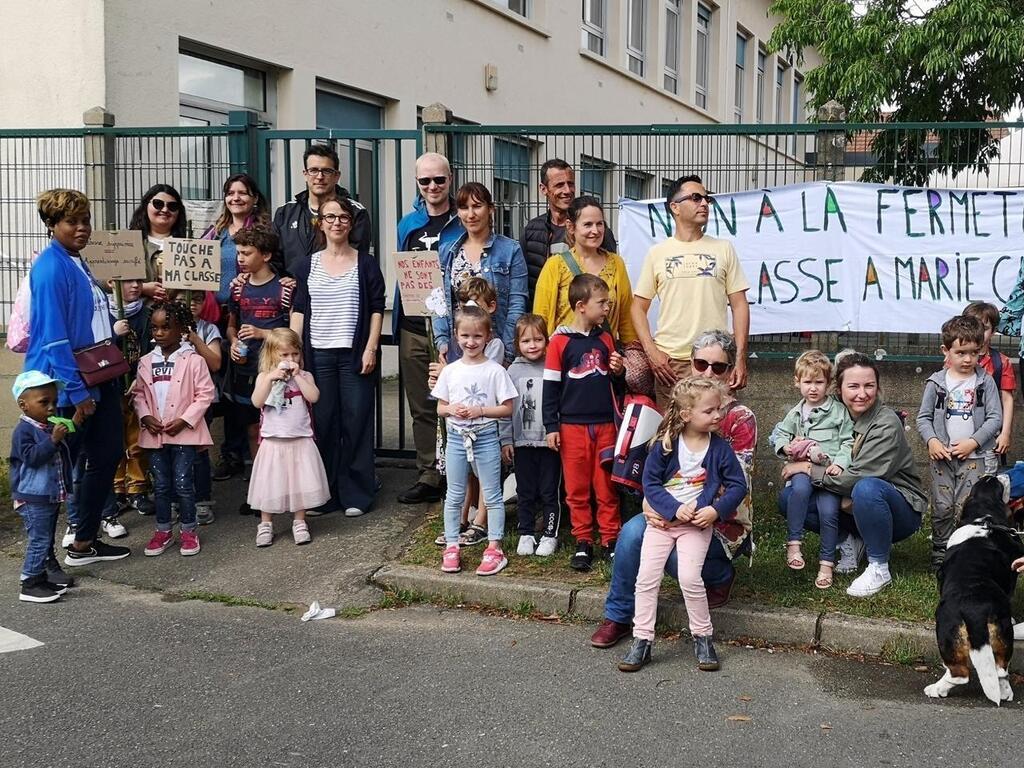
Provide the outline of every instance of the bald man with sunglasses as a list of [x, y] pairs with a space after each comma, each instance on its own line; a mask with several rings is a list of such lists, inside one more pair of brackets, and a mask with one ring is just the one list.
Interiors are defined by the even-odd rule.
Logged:
[[[665, 408], [673, 384], [691, 374], [691, 350], [694, 339], [706, 328], [728, 328], [726, 306], [732, 310], [732, 331], [737, 345], [737, 358], [728, 385], [733, 390], [744, 388], [748, 379], [746, 362], [749, 331], [749, 307], [746, 295], [749, 286], [731, 242], [704, 234], [712, 201], [698, 175], [680, 177], [669, 187], [665, 205], [675, 224], [674, 235], [652, 247], [645, 258], [640, 277], [635, 287], [631, 313], [634, 326], [650, 362], [655, 378], [655, 391], [659, 407]], [[651, 333], [648, 312], [655, 296], [660, 299], [656, 334]]]

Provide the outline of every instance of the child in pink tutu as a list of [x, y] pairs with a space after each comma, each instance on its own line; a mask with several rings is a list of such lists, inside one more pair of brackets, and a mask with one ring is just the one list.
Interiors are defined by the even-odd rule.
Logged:
[[321, 505], [329, 499], [330, 492], [324, 467], [314, 440], [310, 415], [311, 405], [319, 399], [319, 391], [310, 373], [301, 369], [301, 341], [296, 333], [285, 327], [266, 332], [259, 358], [259, 370], [252, 396], [253, 405], [261, 409], [260, 444], [253, 464], [248, 493], [248, 503], [254, 509], [260, 510], [261, 520], [257, 527], [256, 545], [263, 548], [273, 543], [273, 515], [291, 512], [293, 516], [292, 531], [295, 544], [308, 544], [311, 538], [305, 518], [306, 510]]

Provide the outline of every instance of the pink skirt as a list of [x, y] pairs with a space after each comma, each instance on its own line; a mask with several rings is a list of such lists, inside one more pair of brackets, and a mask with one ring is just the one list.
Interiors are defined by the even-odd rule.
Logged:
[[265, 438], [261, 441], [252, 468], [247, 501], [254, 510], [271, 513], [282, 513], [308, 510], [324, 503], [330, 499], [329, 485], [319, 452], [313, 439], [309, 437], [295, 438]]

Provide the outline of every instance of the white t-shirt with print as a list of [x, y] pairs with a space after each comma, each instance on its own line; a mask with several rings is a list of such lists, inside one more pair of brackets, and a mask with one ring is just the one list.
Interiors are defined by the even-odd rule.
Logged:
[[665, 488], [680, 504], [685, 504], [695, 501], [701, 495], [706, 479], [706, 471], [702, 465], [707, 452], [707, 445], [697, 453], [689, 451], [681, 436], [677, 442], [676, 450], [680, 467], [676, 474], [666, 483]]
[[90, 325], [95, 344], [112, 338], [112, 330], [110, 306], [107, 294], [95, 283], [80, 257], [71, 257], [73, 261], [88, 279], [92, 293], [93, 309]]
[[[494, 407], [514, 398], [518, 395], [514, 385], [506, 370], [499, 364], [487, 358], [480, 364], [467, 364], [462, 358], [443, 368], [436, 384], [431, 393], [434, 398], [453, 404], [463, 404], [471, 406]], [[462, 427], [478, 426], [498, 421], [492, 417], [483, 417], [476, 419], [459, 419], [453, 415], [446, 418], [452, 425]]]
[[[973, 413], [976, 402], [978, 382], [976, 374], [972, 374], [964, 380], [956, 380], [946, 370], [945, 379], [947, 394], [945, 405], [945, 413], [946, 427], [950, 445], [972, 437], [975, 432]], [[972, 453], [972, 458], [977, 456]]]

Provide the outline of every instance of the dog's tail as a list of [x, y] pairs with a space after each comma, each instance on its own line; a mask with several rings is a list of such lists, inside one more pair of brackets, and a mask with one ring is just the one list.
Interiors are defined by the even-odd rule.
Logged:
[[991, 644], [987, 643], [977, 649], [973, 648], [969, 651], [970, 660], [977, 673], [983, 692], [988, 699], [998, 706], [1001, 702], [1000, 686], [994, 653]]

